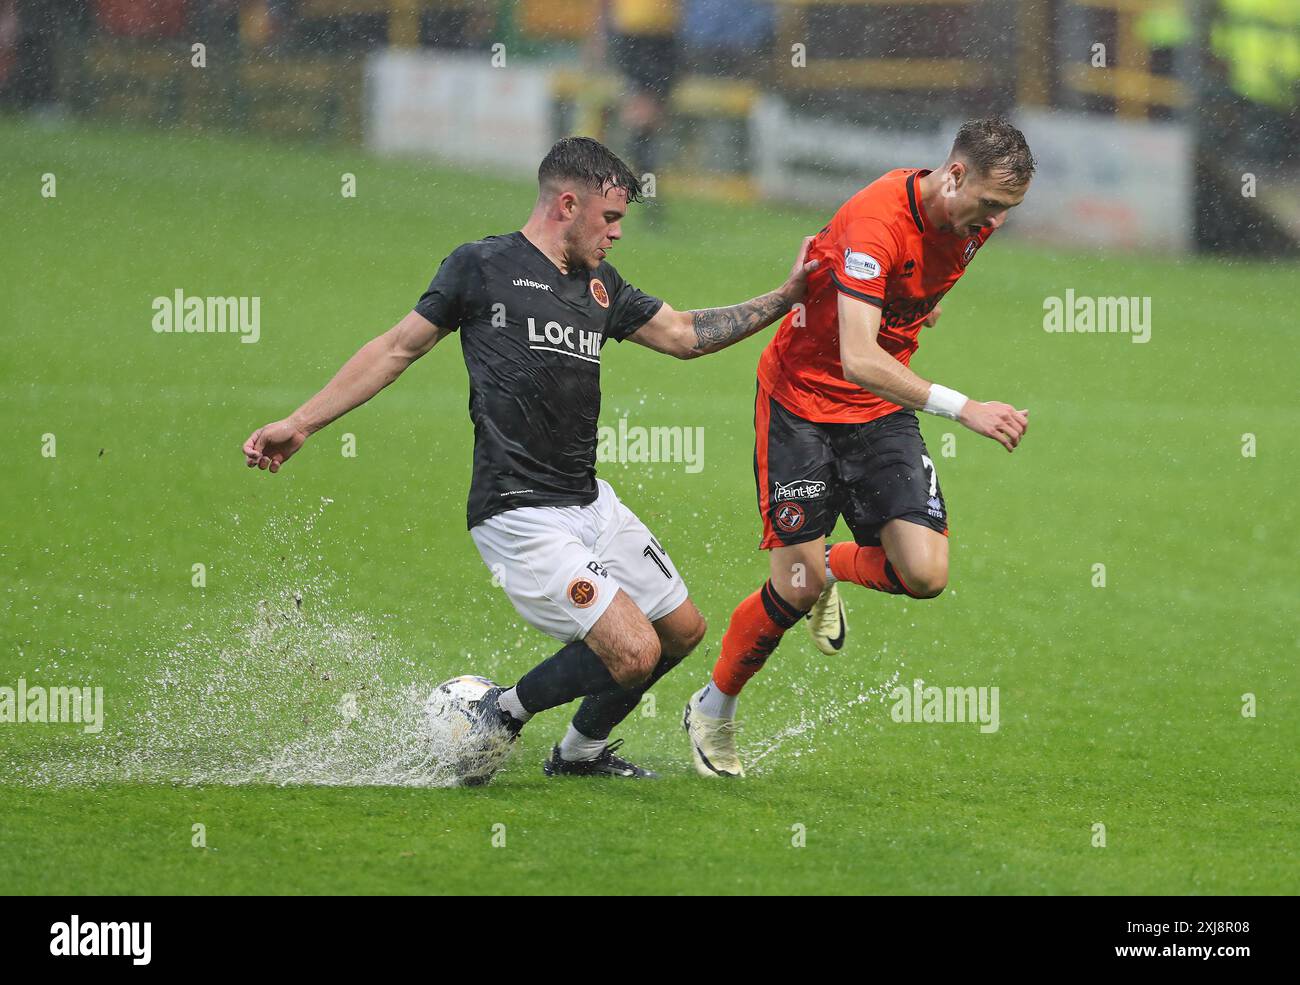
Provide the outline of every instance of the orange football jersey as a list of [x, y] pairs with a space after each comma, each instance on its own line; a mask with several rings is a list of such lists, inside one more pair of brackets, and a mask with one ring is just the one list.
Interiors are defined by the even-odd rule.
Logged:
[[897, 169], [882, 176], [849, 199], [813, 240], [808, 258], [821, 261], [809, 279], [802, 327], [795, 324], [798, 308], [787, 315], [763, 353], [758, 366], [758, 378], [775, 399], [796, 415], [815, 422], [858, 423], [869, 421], [901, 409], [896, 405], [844, 379], [840, 358], [837, 301], [840, 292], [883, 309], [878, 344], [906, 366], [917, 348], [921, 323], [958, 279], [993, 230], [985, 228], [977, 234], [958, 234], [927, 228], [916, 184], [929, 170]]

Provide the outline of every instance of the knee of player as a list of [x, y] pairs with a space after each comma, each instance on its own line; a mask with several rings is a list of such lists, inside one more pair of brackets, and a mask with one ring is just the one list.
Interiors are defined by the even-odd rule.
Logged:
[[694, 623], [684, 635], [680, 648], [681, 652], [677, 656], [683, 658], [691, 652], [702, 640], [707, 632], [707, 624], [703, 616], [699, 615]]
[[654, 671], [659, 661], [662, 650], [658, 637], [651, 629], [628, 641], [625, 661], [622, 673], [616, 680], [625, 689], [634, 689], [644, 684]]
[[815, 577], [810, 576], [805, 583], [795, 586], [788, 585], [779, 590], [780, 596], [792, 607], [802, 612], [808, 611], [816, 603], [825, 587], [825, 574], [819, 572]]
[[666, 660], [666, 669], [671, 669], [681, 663], [700, 643], [707, 631], [707, 625], [703, 617], [697, 613], [695, 621], [685, 629], [672, 635], [661, 638], [662, 657]]
[[906, 584], [910, 595], [916, 598], [927, 599], [936, 597], [942, 593], [948, 584], [948, 573], [946, 565], [936, 565], [912, 572], [910, 577]]

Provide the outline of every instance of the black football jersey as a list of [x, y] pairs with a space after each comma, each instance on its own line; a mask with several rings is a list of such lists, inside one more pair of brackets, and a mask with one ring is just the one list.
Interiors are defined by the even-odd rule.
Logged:
[[585, 505], [596, 499], [595, 470], [602, 346], [610, 338], [622, 341], [650, 320], [664, 303], [627, 283], [609, 263], [565, 274], [519, 231], [462, 245], [445, 259], [414, 310], [438, 327], [459, 332], [470, 384], [469, 411], [476, 435], [467, 516], [470, 528], [494, 515], [517, 507]]

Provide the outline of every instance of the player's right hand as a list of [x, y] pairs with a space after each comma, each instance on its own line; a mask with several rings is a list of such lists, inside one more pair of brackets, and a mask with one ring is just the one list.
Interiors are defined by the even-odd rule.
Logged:
[[983, 403], [969, 398], [958, 417], [959, 423], [977, 433], [998, 441], [1010, 452], [1016, 448], [1027, 432], [1028, 420], [1028, 410], [1018, 410], [1008, 404], [992, 401]]
[[310, 434], [289, 419], [285, 419], [267, 425], [253, 432], [243, 446], [247, 467], [276, 472], [305, 442]]

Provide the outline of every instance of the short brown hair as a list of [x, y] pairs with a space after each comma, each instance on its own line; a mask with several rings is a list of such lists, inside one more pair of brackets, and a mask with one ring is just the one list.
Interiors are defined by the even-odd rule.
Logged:
[[1003, 117], [968, 120], [960, 127], [952, 148], [951, 157], [961, 156], [982, 176], [988, 177], [1000, 171], [1002, 182], [1009, 185], [1018, 185], [1027, 182], [1034, 173], [1036, 163], [1029, 149], [1023, 133]]
[[598, 141], [587, 137], [569, 136], [556, 142], [541, 163], [538, 174], [539, 186], [544, 188], [561, 181], [578, 182], [596, 190], [602, 190], [607, 186], [619, 187], [625, 190], [629, 204], [641, 199], [641, 185], [639, 180], [621, 159]]

